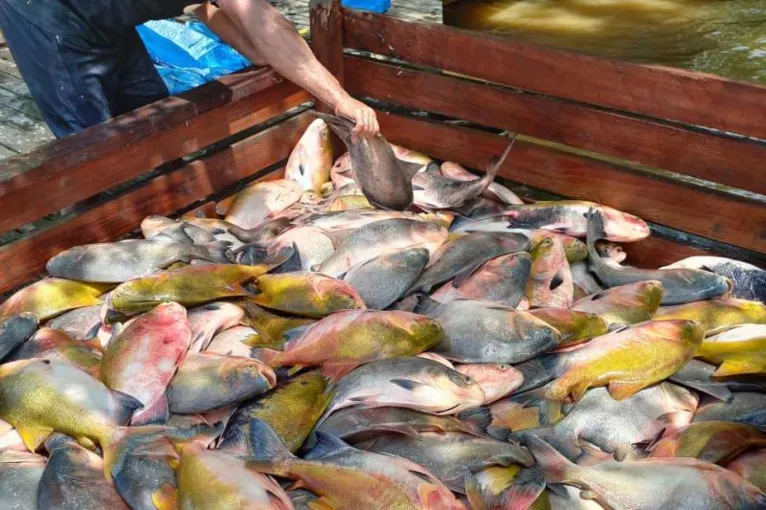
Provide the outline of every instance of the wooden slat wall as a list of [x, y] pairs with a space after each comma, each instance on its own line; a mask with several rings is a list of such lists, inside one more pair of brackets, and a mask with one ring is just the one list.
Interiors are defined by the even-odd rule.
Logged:
[[455, 72], [513, 87], [577, 101], [695, 125], [699, 125], [766, 140], [766, 100], [766, 88], [753, 84], [737, 82], [716, 76], [656, 66], [647, 66], [601, 59], [456, 29], [444, 26], [403, 21], [381, 15], [344, 10], [344, 47], [385, 55], [416, 64]]
[[43, 272], [48, 259], [61, 251], [77, 245], [114, 240], [137, 229], [143, 219], [150, 214], [170, 215], [195, 203], [232, 186], [287, 158], [303, 132], [312, 119], [308, 113], [304, 113], [234, 144], [222, 151], [155, 178], [139, 188], [96, 207], [56, 227], [39, 232], [0, 248], [0, 267], [7, 268], [0, 283], [0, 293], [5, 293]]
[[227, 77], [220, 82], [213, 82], [194, 90], [179, 98], [169, 98], [89, 129], [75, 136], [55, 141], [30, 154], [11, 159], [0, 164], [0, 199], [3, 209], [14, 213], [0, 215], [0, 232], [11, 230], [129, 180], [164, 163], [194, 152], [244, 129], [255, 125], [303, 102], [310, 100], [310, 96], [269, 69], [263, 69]]

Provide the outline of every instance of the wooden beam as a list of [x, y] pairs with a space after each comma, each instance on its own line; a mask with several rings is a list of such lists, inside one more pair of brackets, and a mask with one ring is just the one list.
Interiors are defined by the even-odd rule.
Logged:
[[766, 180], [763, 176], [763, 163], [766, 159], [766, 146], [702, 133], [668, 125], [608, 112], [583, 105], [520, 93], [510, 89], [469, 82], [433, 73], [411, 70], [358, 57], [347, 56], [345, 66], [347, 73], [346, 86], [351, 93], [478, 123], [625, 159], [766, 195]]
[[171, 215], [230, 187], [287, 158], [310, 121], [310, 115], [304, 113], [234, 144], [204, 159], [193, 162], [181, 168], [147, 182], [144, 186], [100, 205], [48, 230], [40, 231], [0, 248], [0, 267], [4, 268], [3, 277], [0, 281], [0, 294], [7, 292], [40, 275], [45, 269], [46, 262], [57, 253], [77, 245], [112, 241], [137, 229], [143, 219], [149, 215]]
[[125, 182], [160, 165], [196, 151], [283, 112], [311, 98], [307, 94], [268, 68], [237, 75], [226, 76], [221, 82], [213, 82], [193, 90], [181, 97], [168, 98], [63, 139], [57, 140], [29, 154], [13, 158], [0, 164], [0, 199], [3, 213], [0, 217], [0, 232], [11, 230]]
[[[342, 86], [344, 82], [343, 31], [343, 15], [339, 0], [310, 0], [310, 21], [311, 47], [317, 58], [338, 80]], [[318, 109], [328, 112], [332, 112], [326, 105], [318, 105]]]
[[766, 140], [766, 87], [684, 70], [614, 61], [518, 42], [511, 39], [481, 34], [439, 25], [404, 21], [385, 16], [350, 10], [344, 10], [344, 41], [347, 48], [372, 52], [424, 66], [447, 70], [505, 85], [548, 95], [684, 123], [709, 127]]

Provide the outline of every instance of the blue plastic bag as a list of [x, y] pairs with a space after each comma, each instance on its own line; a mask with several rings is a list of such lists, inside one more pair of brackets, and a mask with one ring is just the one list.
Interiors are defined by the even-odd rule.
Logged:
[[370, 11], [380, 13], [385, 13], [391, 8], [391, 0], [342, 0], [341, 4], [345, 7]]

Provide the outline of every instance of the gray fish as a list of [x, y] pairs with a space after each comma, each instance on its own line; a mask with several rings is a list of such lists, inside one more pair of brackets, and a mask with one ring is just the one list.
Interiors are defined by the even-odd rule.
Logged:
[[755, 392], [766, 393], [766, 375], [758, 375], [752, 374], [721, 377], [713, 376], [719, 367], [699, 360], [692, 359], [669, 379], [677, 383], [727, 402], [731, 401], [734, 397], [732, 392]]
[[438, 224], [408, 219], [389, 219], [365, 225], [347, 236], [338, 246], [335, 254], [320, 265], [319, 272], [333, 277], [338, 277], [344, 274], [352, 267], [381, 255], [411, 248], [425, 248], [432, 254], [446, 241], [448, 234], [445, 228]]
[[369, 309], [383, 310], [402, 297], [422, 273], [429, 261], [429, 251], [423, 248], [413, 248], [385, 254], [351, 268], [342, 279], [357, 291], [364, 301]]
[[2, 360], [12, 351], [31, 337], [37, 328], [38, 324], [38, 320], [36, 316], [30, 313], [22, 313], [9, 316], [0, 320], [0, 360]]
[[333, 240], [320, 229], [311, 227], [299, 227], [285, 231], [269, 245], [268, 250], [274, 253], [291, 246], [295, 251], [294, 259], [279, 268], [283, 272], [287, 270], [294, 271], [309, 271], [331, 257], [335, 251]]
[[457, 208], [453, 208], [454, 211], [465, 217], [477, 220], [484, 218], [502, 215], [506, 207], [502, 203], [486, 198], [475, 198], [467, 201], [461, 206]]
[[572, 485], [582, 489], [581, 498], [597, 501], [609, 509], [666, 509], [689, 510], [717, 510], [724, 508], [743, 510], [766, 509], [766, 495], [757, 488], [736, 474], [713, 464], [695, 459], [682, 458], [668, 459], [645, 459], [629, 462], [608, 461], [591, 467], [581, 466], [573, 464], [542, 440], [530, 436], [527, 445], [544, 474], [548, 484], [561, 484]]
[[412, 179], [412, 188], [414, 192], [414, 203], [421, 207], [437, 209], [448, 209], [462, 206], [466, 201], [477, 197], [483, 193], [493, 181], [508, 155], [515, 141], [515, 136], [501, 156], [494, 161], [484, 176], [480, 179], [469, 181], [452, 179], [441, 174], [436, 163], [429, 164], [435, 166], [435, 170], [416, 173]]
[[742, 392], [733, 393], [732, 401], [726, 402], [707, 397], [703, 399], [692, 421], [696, 422], [711, 421], [725, 421], [748, 424], [766, 433], [766, 393]]
[[467, 475], [493, 465], [507, 466], [513, 464], [528, 466], [535, 464], [533, 458], [525, 448], [516, 443], [495, 441], [494, 439], [480, 438], [460, 433], [449, 433], [442, 434], [425, 433], [415, 437], [400, 435], [387, 435], [359, 445], [363, 449], [377, 453], [382, 453], [403, 457], [427, 468], [452, 491], [465, 494], [465, 480]]
[[724, 277], [700, 270], [692, 269], [677, 269], [651, 270], [617, 266], [604, 262], [597, 252], [594, 244], [597, 240], [605, 238], [603, 220], [600, 212], [592, 210], [589, 214], [587, 243], [589, 252], [590, 267], [602, 283], [609, 288], [649, 280], [656, 280], [662, 282], [664, 291], [661, 305], [667, 305], [688, 303], [721, 296], [731, 289], [732, 282]]
[[73, 439], [62, 434], [54, 434], [44, 443], [50, 455], [41, 479], [38, 494], [38, 507], [42, 509], [73, 510], [130, 510], [128, 506], [117, 491], [114, 485], [104, 477], [104, 462], [101, 457], [81, 446]]
[[64, 332], [73, 338], [79, 340], [87, 340], [96, 338], [102, 323], [101, 319], [102, 305], [95, 305], [87, 307], [76, 309], [66, 313], [50, 321], [45, 325], [49, 328], [59, 330]]
[[165, 508], [173, 508], [172, 503], [176, 490], [177, 485], [175, 471], [170, 464], [177, 464], [180, 458], [171, 441], [164, 437], [160, 437], [155, 440], [130, 450], [123, 460], [120, 471], [114, 475], [113, 482], [119, 493], [132, 510], [156, 510], [155, 501], [167, 501], [171, 503]]
[[407, 163], [397, 159], [389, 143], [380, 135], [371, 138], [352, 136], [354, 122], [344, 118], [313, 112], [316, 116], [325, 120], [349, 149], [354, 179], [370, 203], [381, 209], [404, 211], [413, 204], [413, 196], [412, 177], [423, 165]]
[[[0, 506], [5, 510], [38, 510], [38, 489], [45, 467], [46, 461], [44, 457], [31, 453], [6, 450], [0, 452]], [[54, 508], [42, 506], [40, 508]]]
[[79, 246], [63, 251], [49, 260], [46, 266], [48, 273], [54, 276], [80, 281], [110, 283], [120, 283], [151, 274], [176, 262], [189, 262], [193, 259], [224, 263], [228, 262], [227, 251], [231, 244], [222, 241], [203, 246], [176, 242], [164, 236], [157, 236], [149, 240], [129, 240], [113, 243], [104, 243]]
[[466, 363], [521, 363], [556, 347], [560, 342], [560, 333], [542, 320], [528, 313], [476, 301], [464, 300], [456, 300], [438, 307], [432, 315], [443, 328], [445, 336], [441, 343], [433, 350], [451, 360]]
[[422, 292], [429, 293], [435, 286], [448, 281], [463, 273], [471, 273], [485, 263], [492, 259], [501, 255], [527, 250], [529, 246], [529, 240], [525, 235], [514, 233], [497, 233], [477, 232], [467, 234], [444, 244], [434, 255], [433, 260], [410, 290], [410, 293]]
[[325, 418], [337, 410], [354, 406], [367, 408], [382, 407], [401, 407], [439, 415], [457, 414], [463, 411], [480, 407], [484, 401], [484, 394], [479, 384], [468, 377], [433, 360], [416, 357], [407, 357], [376, 361], [357, 368], [340, 380], [335, 389], [335, 394], [326, 411]]
[[281, 217], [272, 219], [266, 221], [252, 229], [244, 229], [233, 225], [229, 232], [242, 242], [249, 243], [254, 243], [261, 246], [266, 246], [276, 239], [284, 231], [292, 227], [292, 223], [290, 217]]
[[723, 257], [703, 256], [693, 256], [674, 263], [661, 269], [687, 268], [692, 269], [698, 269], [711, 272], [730, 279], [734, 284], [732, 297], [759, 301], [766, 304], [766, 270], [751, 264]]
[[666, 429], [685, 427], [690, 423], [699, 402], [695, 394], [680, 386], [669, 383], [662, 383], [641, 391], [622, 401], [614, 400], [605, 388], [595, 388], [588, 391], [574, 406], [563, 419], [554, 425], [523, 431], [521, 436], [533, 435], [549, 443], [570, 460], [579, 463], [588, 456], [588, 451], [581, 448], [582, 442], [587, 442], [620, 461], [627, 459], [633, 460], [646, 457], [646, 453], [638, 444], [649, 444]]

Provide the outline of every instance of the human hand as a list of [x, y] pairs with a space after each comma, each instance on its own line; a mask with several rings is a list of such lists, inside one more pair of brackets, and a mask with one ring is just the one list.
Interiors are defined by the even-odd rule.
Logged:
[[380, 130], [375, 111], [363, 103], [349, 96], [338, 103], [335, 108], [335, 115], [355, 121], [355, 127], [352, 134], [358, 137], [372, 137], [378, 135]]

